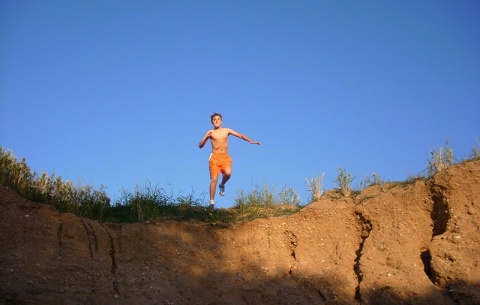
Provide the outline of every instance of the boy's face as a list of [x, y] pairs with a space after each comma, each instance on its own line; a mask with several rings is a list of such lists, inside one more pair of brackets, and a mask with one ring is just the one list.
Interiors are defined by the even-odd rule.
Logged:
[[222, 120], [220, 116], [214, 116], [212, 120], [212, 123], [215, 128], [221, 127], [219, 126], [222, 124]]

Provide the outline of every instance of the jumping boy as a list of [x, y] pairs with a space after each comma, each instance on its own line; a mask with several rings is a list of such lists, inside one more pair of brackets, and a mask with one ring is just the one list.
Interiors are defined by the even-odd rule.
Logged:
[[199, 148], [203, 148], [208, 139], [210, 139], [212, 150], [209, 160], [210, 180], [211, 178], [209, 191], [210, 197], [210, 208], [214, 209], [214, 202], [216, 187], [220, 173], [222, 173], [222, 180], [219, 186], [219, 194], [224, 197], [225, 193], [225, 185], [231, 176], [231, 170], [232, 160], [228, 153], [228, 136], [233, 135], [250, 143], [260, 145], [260, 143], [252, 140], [245, 135], [239, 133], [229, 128], [225, 128], [221, 127], [222, 121], [222, 116], [215, 112], [211, 117], [211, 122], [214, 128], [208, 131], [199, 143]]

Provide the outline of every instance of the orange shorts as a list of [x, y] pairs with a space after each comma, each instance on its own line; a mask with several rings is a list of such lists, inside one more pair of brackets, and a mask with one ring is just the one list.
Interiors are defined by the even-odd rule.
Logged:
[[209, 162], [210, 178], [217, 177], [220, 173], [224, 173], [225, 169], [227, 168], [231, 168], [232, 163], [232, 159], [228, 154], [224, 153], [213, 153], [210, 155]]

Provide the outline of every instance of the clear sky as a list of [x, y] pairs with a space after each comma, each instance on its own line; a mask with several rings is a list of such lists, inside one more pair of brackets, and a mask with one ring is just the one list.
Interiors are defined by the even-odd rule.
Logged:
[[105, 184], [112, 200], [118, 199], [122, 188], [132, 190], [148, 182], [173, 192], [208, 197], [210, 144], [199, 150], [198, 143], [211, 126], [210, 115], [215, 112], [223, 114], [223, 124], [262, 143], [260, 147], [230, 136], [230, 153], [233, 159], [233, 176], [227, 185], [225, 198], [217, 196], [217, 206], [232, 207], [238, 190], [251, 191], [256, 185], [285, 186], [296, 189], [305, 205], [309, 196], [305, 179], [325, 174], [324, 189], [336, 188], [337, 166], [354, 175], [353, 187], [375, 171], [383, 180], [404, 180], [425, 170], [432, 149], [445, 146], [447, 138], [457, 158], [466, 158], [480, 137], [480, 1], [409, 1], [208, 1], [99, 1], [7, 0], [0, 3], [0, 146], [12, 150], [20, 158], [25, 157], [33, 171], [53, 173], [76, 183]]

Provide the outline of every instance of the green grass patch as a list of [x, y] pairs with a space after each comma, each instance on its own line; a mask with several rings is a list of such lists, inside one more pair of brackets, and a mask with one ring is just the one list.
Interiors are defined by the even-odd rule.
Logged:
[[[193, 191], [187, 194], [175, 194], [157, 186], [153, 186], [149, 183], [142, 187], [136, 186], [134, 191], [122, 190], [120, 198], [113, 203], [107, 195], [105, 185], [95, 188], [91, 185], [75, 185], [70, 181], [64, 181], [61, 176], [44, 172], [40, 173], [32, 172], [24, 157], [20, 160], [9, 150], [0, 147], [0, 183], [16, 192], [24, 198], [41, 203], [50, 204], [62, 212], [72, 213], [81, 217], [93, 219], [102, 222], [113, 222], [117, 223], [132, 222], [150, 222], [166, 219], [172, 219], [181, 221], [196, 220], [218, 225], [222, 224], [226, 225], [239, 221], [248, 221], [259, 218], [284, 216], [293, 214], [301, 210], [300, 197], [295, 190], [286, 186], [280, 188], [276, 186], [258, 185], [251, 191], [238, 190], [233, 208], [210, 210], [203, 194], [198, 195]], [[453, 150], [449, 146], [447, 141], [445, 147], [431, 150], [431, 159], [427, 163], [428, 177], [419, 176], [409, 177], [406, 181], [394, 182], [383, 181], [376, 173], [360, 182], [359, 189], [363, 189], [368, 186], [378, 185], [382, 191], [395, 186], [406, 187], [419, 179], [427, 179], [436, 173], [454, 164]], [[340, 196], [354, 198], [360, 194], [360, 190], [352, 190], [351, 184], [354, 179], [352, 174], [341, 168], [337, 168], [338, 174], [336, 181], [338, 186], [334, 191]], [[323, 174], [306, 181], [311, 194], [311, 200], [318, 200], [322, 195]], [[471, 159], [476, 160], [480, 158], [480, 143], [477, 139], [477, 144], [472, 151]]]
[[144, 187], [136, 186], [133, 191], [121, 190], [121, 197], [112, 204], [103, 185], [98, 189], [89, 184], [85, 185], [75, 185], [70, 181], [64, 181], [61, 176], [44, 172], [40, 174], [31, 171], [24, 157], [20, 162], [12, 151], [0, 147], [0, 184], [12, 189], [24, 198], [41, 203], [50, 204], [62, 212], [72, 213], [81, 217], [97, 220], [101, 222], [127, 223], [138, 222], [152, 222], [164, 219], [172, 219], [181, 221], [196, 220], [214, 224], [226, 224], [238, 221], [249, 220], [261, 217], [272, 217], [292, 214], [299, 210], [300, 198], [293, 188], [284, 187], [277, 192], [274, 188], [255, 189], [250, 193], [241, 192], [240, 196], [236, 201], [237, 205], [228, 209], [209, 209], [202, 195], [198, 195], [193, 191], [188, 194], [175, 194], [148, 182]]

